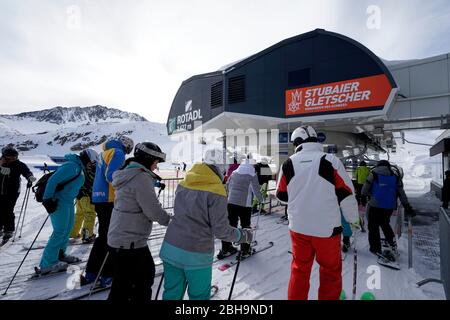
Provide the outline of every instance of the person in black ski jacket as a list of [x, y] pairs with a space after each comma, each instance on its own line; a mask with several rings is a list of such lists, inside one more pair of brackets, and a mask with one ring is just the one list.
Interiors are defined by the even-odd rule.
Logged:
[[[365, 204], [367, 196], [371, 198], [368, 202], [368, 222], [370, 252], [379, 255], [388, 255], [390, 260], [395, 260], [398, 255], [397, 246], [394, 233], [390, 224], [390, 219], [393, 213], [397, 208], [397, 200], [399, 198], [405, 210], [405, 216], [410, 217], [415, 215], [414, 211], [410, 204], [403, 188], [403, 184], [401, 176], [387, 160], [381, 160], [369, 174], [361, 192], [362, 202]], [[382, 252], [380, 236], [379, 228], [381, 228], [390, 247], [386, 252]]]
[[14, 208], [20, 193], [21, 176], [25, 177], [28, 181], [27, 187], [31, 188], [32, 184], [36, 179], [28, 168], [26, 164], [18, 160], [18, 151], [12, 147], [8, 146], [2, 149], [2, 154], [0, 160], [0, 234], [3, 238], [4, 243], [8, 241], [13, 235], [15, 228], [15, 221]]
[[443, 201], [442, 207], [446, 209], [448, 209], [448, 205], [450, 200], [450, 170], [446, 170], [448, 171], [445, 171], [445, 177], [444, 184], [442, 190], [442, 203]]

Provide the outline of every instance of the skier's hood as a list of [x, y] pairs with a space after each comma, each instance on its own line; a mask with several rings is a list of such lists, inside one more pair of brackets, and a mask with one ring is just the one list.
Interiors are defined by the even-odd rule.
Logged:
[[255, 169], [253, 165], [246, 163], [242, 163], [235, 171], [236, 173], [244, 175], [245, 174], [251, 175], [252, 176], [256, 175], [256, 173]]
[[71, 162], [73, 162], [81, 166], [82, 167], [84, 167], [79, 157], [75, 154], [66, 154], [64, 157], [66, 161]]
[[144, 172], [149, 175], [154, 179], [156, 179], [155, 175], [149, 170], [142, 165], [136, 162], [132, 161], [128, 166], [121, 170], [117, 170], [117, 171], [113, 173], [113, 180], [112, 184], [113, 188], [117, 190], [121, 188], [125, 185], [136, 176], [136, 175], [141, 174]]
[[210, 192], [216, 194], [226, 197], [226, 192], [224, 187], [220, 178], [207, 164], [203, 163], [196, 163], [187, 173], [185, 177], [179, 184], [185, 188], [190, 189]]
[[124, 149], [122, 144], [119, 140], [113, 139], [114, 140], [110, 140], [104, 143], [103, 142], [102, 149], [104, 151], [109, 150], [115, 148], [117, 148], [123, 151], [123, 149]]

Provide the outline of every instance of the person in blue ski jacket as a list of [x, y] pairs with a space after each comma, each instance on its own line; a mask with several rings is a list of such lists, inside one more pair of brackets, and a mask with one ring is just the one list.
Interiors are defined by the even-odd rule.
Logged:
[[113, 180], [113, 174], [122, 167], [125, 161], [125, 156], [133, 151], [134, 143], [132, 139], [126, 136], [121, 136], [120, 138], [107, 141], [103, 145], [103, 150], [99, 156], [97, 164], [92, 193], [92, 202], [94, 203], [98, 221], [98, 234], [90, 253], [86, 268], [85, 274], [80, 277], [81, 286], [94, 282], [99, 274], [100, 285], [104, 287], [110, 285], [112, 281], [114, 270], [113, 260], [109, 256], [110, 247], [108, 245], [107, 240], [111, 216], [114, 208], [115, 192], [112, 184]]
[[[47, 211], [50, 215], [53, 231], [44, 250], [40, 263], [40, 267], [36, 271], [41, 274], [45, 274], [65, 270], [68, 264], [78, 262], [78, 258], [66, 254], [67, 245], [69, 240], [70, 233], [73, 227], [74, 219], [74, 201], [79, 191], [85, 180], [83, 171], [89, 162], [94, 162], [96, 153], [92, 150], [88, 149], [81, 152], [80, 155], [72, 154], [65, 155], [65, 161], [49, 179], [46, 186], [43, 198], [43, 204]], [[58, 191], [58, 185], [66, 183], [62, 189]]]

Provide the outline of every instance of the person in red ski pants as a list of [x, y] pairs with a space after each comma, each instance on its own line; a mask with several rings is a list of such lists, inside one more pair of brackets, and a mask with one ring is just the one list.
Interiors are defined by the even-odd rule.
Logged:
[[279, 200], [287, 204], [287, 209], [293, 256], [290, 281], [288, 287], [288, 300], [307, 300], [310, 287], [310, 276], [314, 259], [319, 264], [320, 284], [318, 295], [318, 300], [338, 300], [342, 289], [342, 282], [341, 235], [343, 231], [341, 216], [350, 224], [356, 227], [359, 220], [357, 203], [352, 182], [342, 163], [335, 155], [323, 153], [323, 145], [319, 142], [317, 132], [310, 126], [296, 128], [292, 134], [291, 139], [295, 148], [295, 153], [282, 164], [276, 191], [276, 195]]
[[310, 275], [314, 259], [316, 259], [320, 267], [320, 285], [318, 295], [319, 300], [338, 300], [342, 289], [342, 279], [341, 275], [342, 269], [340, 243], [341, 237], [338, 235], [327, 238], [323, 238], [303, 235], [292, 231], [290, 233], [292, 241], [293, 254], [293, 258], [291, 266], [291, 275], [288, 290], [288, 300], [307, 300], [310, 286]]

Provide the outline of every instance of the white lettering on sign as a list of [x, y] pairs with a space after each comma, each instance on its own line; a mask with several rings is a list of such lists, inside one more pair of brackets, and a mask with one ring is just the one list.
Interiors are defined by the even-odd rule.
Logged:
[[305, 91], [305, 99], [304, 104], [306, 108], [309, 108], [326, 105], [333, 105], [354, 102], [362, 101], [366, 101], [370, 100], [371, 90], [359, 91], [360, 86], [360, 82], [351, 82], [349, 83], [322, 87], [309, 89]]

